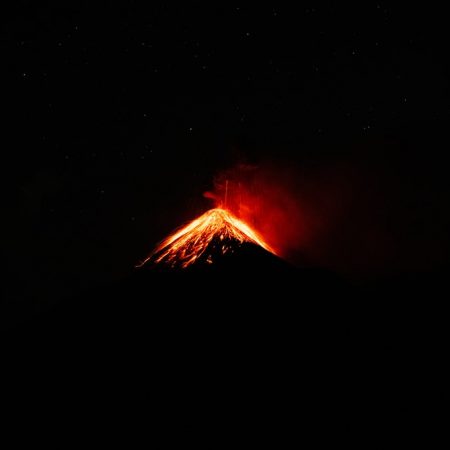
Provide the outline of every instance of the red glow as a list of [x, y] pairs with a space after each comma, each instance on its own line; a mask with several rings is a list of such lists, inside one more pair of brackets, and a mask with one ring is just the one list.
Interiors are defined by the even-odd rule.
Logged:
[[224, 207], [260, 233], [268, 244], [280, 256], [297, 265], [323, 264], [328, 266], [328, 260], [335, 241], [328, 243], [331, 232], [338, 227], [351, 196], [351, 186], [346, 182], [348, 173], [344, 168], [339, 168], [314, 170], [268, 163], [257, 166], [240, 165], [225, 171], [215, 178], [214, 191], [205, 193], [206, 197], [214, 200], [217, 205]]
[[267, 169], [241, 165], [223, 173], [216, 178], [214, 191], [204, 193], [205, 197], [212, 199], [219, 207], [224, 207], [260, 233], [271, 248], [275, 250], [277, 254], [289, 259], [292, 249], [302, 248], [313, 239], [312, 233], [318, 230], [319, 224], [314, 223], [313, 209], [307, 203], [311, 197], [306, 195], [295, 195], [295, 186], [292, 182], [292, 177], [289, 171], [276, 171], [271, 166]]
[[[395, 267], [398, 241], [387, 228], [392, 222], [389, 216], [399, 216], [398, 212], [386, 209], [387, 199], [395, 193], [389, 186], [396, 186], [396, 182], [384, 179], [385, 186], [374, 189], [379, 181], [378, 172], [373, 173], [366, 167], [352, 161], [338, 164], [301, 167], [278, 163], [265, 163], [258, 166], [240, 165], [225, 171], [215, 178], [215, 191], [206, 193], [206, 197], [214, 199], [219, 206], [226, 201], [226, 208], [264, 236], [265, 240], [278, 255], [298, 266], [318, 266], [355, 276], [386, 271], [390, 267]], [[410, 258], [417, 265], [417, 259]]]

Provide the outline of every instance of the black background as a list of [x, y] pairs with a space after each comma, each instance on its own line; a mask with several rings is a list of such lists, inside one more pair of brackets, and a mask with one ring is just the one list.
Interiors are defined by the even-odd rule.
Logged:
[[[330, 167], [338, 172], [344, 162], [363, 180], [358, 202], [341, 226], [348, 231], [344, 247], [360, 248], [351, 238], [360, 207], [366, 223], [381, 223], [396, 247], [394, 270], [404, 273], [446, 273], [448, 248], [448, 185], [447, 168], [450, 70], [443, 11], [421, 6], [395, 7], [389, 2], [302, 2], [293, 6], [264, 4], [145, 2], [15, 2], [2, 13], [0, 37], [1, 65], [0, 129], [2, 218], [0, 223], [2, 258], [3, 325], [9, 325], [32, 313], [88, 289], [123, 278], [167, 232], [211, 206], [201, 193], [211, 188], [216, 174], [242, 160], [256, 165], [275, 160], [279, 166], [310, 168]], [[390, 252], [374, 269], [378, 277], [393, 276]], [[342, 244], [333, 248], [330, 268], [339, 272]], [[354, 265], [366, 265], [371, 276], [371, 255], [358, 254]], [[323, 238], [339, 243], [339, 231]], [[366, 207], [376, 198], [376, 209]]]

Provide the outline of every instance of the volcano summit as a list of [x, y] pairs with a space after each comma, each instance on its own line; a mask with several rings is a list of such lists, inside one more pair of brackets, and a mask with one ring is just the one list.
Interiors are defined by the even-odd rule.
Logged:
[[196, 267], [203, 267], [213, 265], [220, 265], [229, 260], [231, 255], [235, 255], [232, 261], [236, 262], [249, 253], [264, 259], [278, 259], [274, 252], [258, 233], [245, 223], [237, 218], [228, 211], [220, 208], [216, 208], [208, 211], [165, 239], [138, 267], [154, 267], [174, 269], [184, 269]]

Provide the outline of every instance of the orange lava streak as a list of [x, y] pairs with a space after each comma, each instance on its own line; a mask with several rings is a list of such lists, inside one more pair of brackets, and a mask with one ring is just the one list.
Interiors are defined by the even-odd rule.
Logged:
[[[245, 223], [234, 216], [228, 211], [220, 208], [216, 208], [210, 210], [184, 227], [174, 233], [167, 238], [153, 251], [151, 255], [137, 266], [140, 267], [150, 260], [156, 263], [163, 262], [173, 267], [178, 266], [185, 268], [192, 264], [202, 256], [216, 238], [220, 244], [220, 252], [224, 254], [231, 250], [230, 243], [232, 241], [240, 244], [248, 242], [260, 245], [265, 249], [273, 253], [274, 252], [253, 229]], [[213, 263], [212, 257], [208, 254], [206, 262]]]

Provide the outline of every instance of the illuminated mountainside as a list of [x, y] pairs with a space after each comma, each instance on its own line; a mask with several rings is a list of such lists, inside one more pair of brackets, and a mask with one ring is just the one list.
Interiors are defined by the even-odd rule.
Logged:
[[213, 265], [224, 257], [228, 257], [244, 248], [258, 248], [264, 254], [273, 254], [274, 252], [252, 228], [224, 209], [216, 208], [210, 210], [171, 235], [160, 244], [150, 256], [141, 263], [138, 267], [146, 265], [161, 265], [171, 268], [185, 269], [193, 265]]

